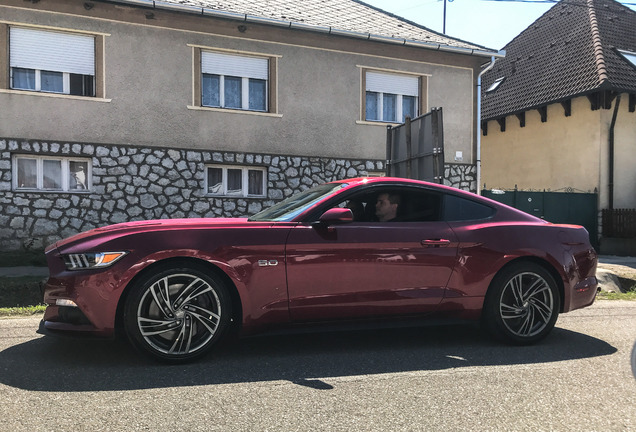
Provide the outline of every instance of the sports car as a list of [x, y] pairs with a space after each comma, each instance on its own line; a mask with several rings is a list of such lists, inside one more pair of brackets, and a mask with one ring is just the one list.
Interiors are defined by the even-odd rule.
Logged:
[[276, 329], [364, 322], [406, 321], [431, 317], [477, 321], [496, 338], [511, 344], [532, 344], [547, 336], [560, 314], [592, 304], [595, 298], [597, 256], [583, 226], [553, 224], [491, 200], [461, 190], [420, 181], [392, 178], [357, 178], [314, 186], [248, 218], [209, 218], [136, 221], [97, 228], [60, 241], [46, 248], [50, 276], [43, 291], [47, 307], [42, 324], [45, 331], [106, 336], [124, 335], [141, 352], [167, 362], [184, 362], [205, 355], [230, 329], [244, 335]]

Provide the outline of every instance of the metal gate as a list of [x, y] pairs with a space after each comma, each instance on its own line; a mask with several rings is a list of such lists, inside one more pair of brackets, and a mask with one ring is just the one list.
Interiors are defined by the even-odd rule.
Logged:
[[573, 188], [567, 188], [563, 191], [532, 191], [510, 190], [506, 191], [494, 189], [490, 190], [482, 189], [482, 195], [489, 198], [516, 208], [525, 212], [554, 223], [561, 223], [581, 225], [586, 228], [590, 236], [590, 240], [593, 246], [598, 249], [598, 193], [575, 192]]
[[433, 108], [430, 112], [411, 120], [407, 117], [404, 124], [397, 126], [387, 126], [387, 175], [391, 176], [423, 180], [442, 184], [444, 173], [444, 148], [442, 108]]

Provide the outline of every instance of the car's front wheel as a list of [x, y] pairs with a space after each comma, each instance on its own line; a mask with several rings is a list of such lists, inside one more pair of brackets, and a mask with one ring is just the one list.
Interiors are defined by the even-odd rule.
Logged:
[[552, 329], [556, 322], [560, 308], [560, 297], [555, 280], [548, 271], [534, 263], [526, 262], [512, 265], [506, 268], [493, 279], [485, 301], [483, 313], [483, 321], [488, 331], [495, 337], [508, 343], [523, 345], [536, 342], [544, 338]]
[[124, 307], [124, 326], [129, 339], [135, 347], [159, 360], [176, 363], [193, 360], [207, 353], [221, 336], [229, 324], [231, 311], [230, 297], [224, 283], [215, 275], [195, 265], [170, 266], [141, 279], [132, 287]]

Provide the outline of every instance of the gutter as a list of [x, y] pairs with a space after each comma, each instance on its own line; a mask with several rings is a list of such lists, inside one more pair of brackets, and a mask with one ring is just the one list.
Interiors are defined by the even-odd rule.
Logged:
[[[476, 168], [477, 195], [481, 195], [481, 104], [481, 85], [482, 75], [483, 75], [494, 67], [496, 60], [495, 56], [491, 56], [491, 60], [489, 65], [479, 73], [477, 83], [477, 120], [476, 125], [477, 147]], [[505, 51], [500, 51], [500, 53], [503, 52], [505, 56]]]
[[157, 0], [103, 0], [107, 2], [178, 12], [250, 23], [266, 25], [333, 35], [413, 47], [482, 57], [495, 57], [502, 58], [506, 55], [504, 51], [494, 51], [486, 49], [473, 49], [407, 39], [339, 29], [332, 27], [314, 25], [232, 12], [223, 11], [197, 6], [178, 4]]

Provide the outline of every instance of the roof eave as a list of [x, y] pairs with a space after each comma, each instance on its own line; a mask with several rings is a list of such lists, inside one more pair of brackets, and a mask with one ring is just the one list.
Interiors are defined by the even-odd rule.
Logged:
[[501, 58], [505, 57], [505, 51], [496, 51], [485, 49], [478, 49], [458, 47], [442, 44], [398, 38], [368, 33], [351, 31], [332, 27], [320, 26], [271, 18], [261, 17], [194, 6], [177, 4], [158, 0], [102, 0], [107, 2], [124, 4], [133, 6], [151, 8], [218, 18], [293, 29], [298, 30], [367, 40], [439, 51], [483, 57], [494, 57]]
[[482, 117], [481, 121], [491, 121], [499, 119], [503, 117], [512, 116], [543, 107], [549, 105], [561, 103], [579, 97], [585, 97], [599, 92], [610, 91], [620, 93], [636, 94], [634, 90], [626, 88], [614, 86], [607, 82], [593, 89], [592, 89], [559, 98], [551, 101], [535, 104], [531, 106], [517, 109], [510, 112], [494, 115], [487, 117]]

